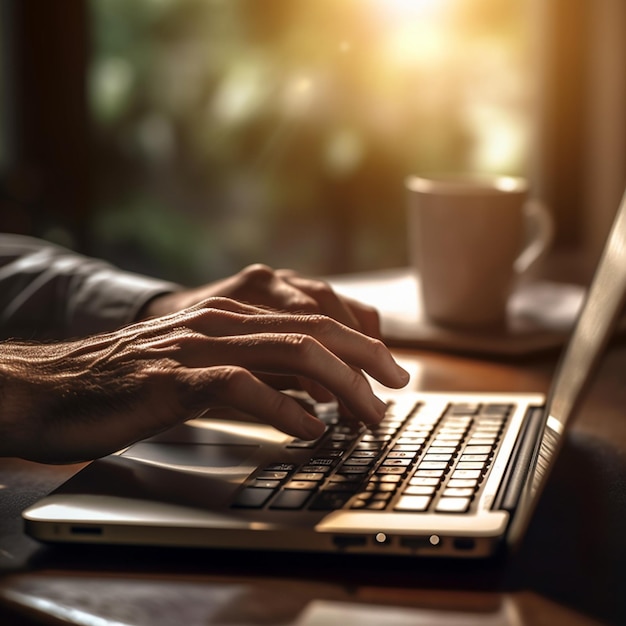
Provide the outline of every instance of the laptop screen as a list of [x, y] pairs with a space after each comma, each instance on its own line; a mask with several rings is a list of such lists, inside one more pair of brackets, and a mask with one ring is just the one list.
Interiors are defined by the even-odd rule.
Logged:
[[598, 362], [621, 314], [626, 294], [626, 191], [618, 210], [599, 263], [574, 329], [556, 372], [546, 407], [543, 434], [535, 452], [533, 467], [526, 485], [523, 503], [527, 505], [532, 503], [543, 486], [544, 479], [559, 447], [568, 422], [578, 407], [584, 391], [597, 370]]

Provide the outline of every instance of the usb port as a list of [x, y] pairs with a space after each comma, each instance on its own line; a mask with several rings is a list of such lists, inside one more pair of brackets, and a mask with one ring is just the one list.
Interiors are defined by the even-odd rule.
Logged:
[[71, 534], [80, 535], [102, 535], [103, 531], [101, 527], [91, 526], [72, 526], [70, 529]]

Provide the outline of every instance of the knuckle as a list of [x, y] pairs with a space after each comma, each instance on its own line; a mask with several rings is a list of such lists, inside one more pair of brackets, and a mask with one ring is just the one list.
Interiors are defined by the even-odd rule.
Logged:
[[339, 324], [333, 318], [318, 312], [313, 312], [315, 313], [308, 314], [302, 317], [302, 321], [313, 328], [317, 334], [328, 335], [337, 330]]
[[275, 277], [275, 271], [270, 266], [260, 263], [256, 263], [247, 266], [241, 271], [241, 275], [247, 280], [254, 283], [261, 283], [268, 282]]
[[212, 374], [211, 379], [211, 383], [217, 396], [227, 395], [237, 392], [251, 376], [250, 372], [243, 367], [232, 365], [226, 365], [215, 369]]
[[197, 308], [201, 310], [201, 313], [206, 314], [206, 309], [221, 309], [230, 306], [235, 302], [231, 299], [226, 297], [220, 296], [212, 296], [205, 299], [200, 302], [193, 308]]
[[326, 298], [333, 295], [335, 293], [329, 284], [323, 281], [319, 280], [315, 280], [311, 279], [309, 283], [308, 288], [314, 297], [322, 298]]
[[365, 336], [369, 344], [368, 349], [372, 355], [373, 359], [376, 361], [381, 360], [389, 354], [389, 350], [385, 344], [380, 340], [376, 338]]
[[307, 314], [307, 319], [310, 320], [312, 316], [319, 314], [320, 310], [320, 304], [316, 299], [302, 292], [298, 292], [292, 296], [292, 308], [297, 311], [303, 312]]
[[318, 349], [319, 343], [312, 336], [302, 333], [291, 333], [281, 336], [282, 340], [295, 352], [298, 357], [304, 360], [308, 359], [314, 351]]

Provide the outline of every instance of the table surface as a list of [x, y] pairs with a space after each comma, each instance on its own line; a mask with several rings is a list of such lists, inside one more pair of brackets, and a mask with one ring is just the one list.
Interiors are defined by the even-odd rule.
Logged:
[[[495, 561], [466, 563], [382, 557], [275, 555], [175, 549], [57, 547], [41, 546], [23, 533], [20, 512], [75, 472], [80, 466], [47, 466], [11, 459], [0, 461], [0, 623], [15, 624], [47, 623], [160, 625], [171, 624], [203, 624], [310, 626], [340, 624], [486, 626], [626, 624], [626, 421], [623, 408], [626, 404], [626, 345], [612, 344], [580, 409], [519, 552]], [[513, 391], [546, 391], [557, 360], [555, 355], [538, 356], [520, 362], [481, 360], [449, 354], [396, 350], [397, 357], [412, 371], [412, 387], [422, 390]]]

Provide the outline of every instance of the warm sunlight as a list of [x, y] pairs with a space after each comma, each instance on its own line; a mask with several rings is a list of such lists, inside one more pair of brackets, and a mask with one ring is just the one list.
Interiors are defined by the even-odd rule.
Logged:
[[407, 20], [415, 17], [422, 16], [441, 11], [447, 4], [446, 0], [370, 0], [369, 4], [380, 13], [381, 17], [387, 16], [393, 19], [403, 20]]

